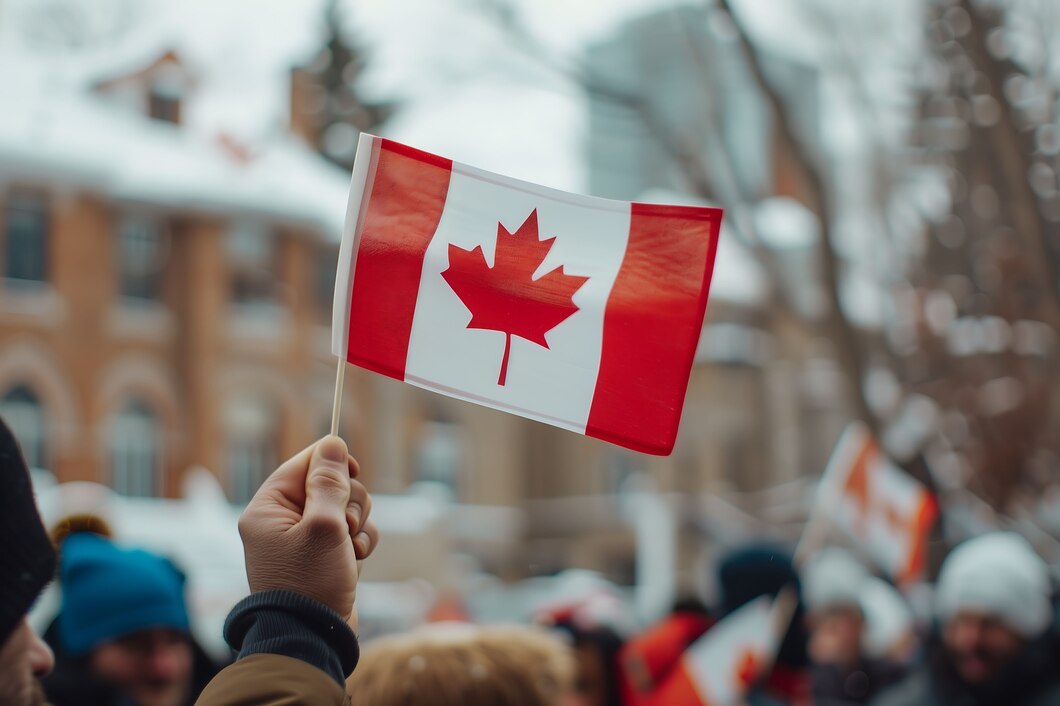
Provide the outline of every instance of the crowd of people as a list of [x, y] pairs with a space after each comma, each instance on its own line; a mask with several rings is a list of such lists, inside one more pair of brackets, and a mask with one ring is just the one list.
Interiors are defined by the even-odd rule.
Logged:
[[[216, 665], [193, 640], [181, 569], [164, 557], [116, 543], [99, 523], [76, 521], [48, 531], [37, 512], [25, 462], [9, 429], [0, 428], [0, 706], [153, 706], [283, 704], [395, 706], [693, 706], [709, 701], [675, 685], [688, 682], [687, 653], [734, 614], [763, 596], [791, 600], [791, 610], [776, 624], [776, 650], [741, 672], [739, 702], [746, 705], [835, 706], [1060, 706], [1060, 612], [1049, 567], [1023, 537], [1000, 531], [967, 540], [952, 550], [941, 565], [928, 620], [919, 623], [882, 617], [886, 640], [871, 640], [870, 622], [881, 628], [865, 599], [877, 578], [850, 553], [825, 549], [797, 567], [786, 548], [756, 543], [725, 555], [715, 571], [720, 594], [714, 606], [683, 599], [660, 623], [628, 636], [603, 621], [586, 620], [575, 611], [548, 614], [532, 625], [438, 624], [360, 644], [356, 636], [359, 568], [378, 542], [369, 493], [357, 479], [359, 468], [340, 439], [327, 436], [280, 466], [256, 493], [239, 522], [251, 595], [233, 608], [223, 630], [233, 653], [230, 665]], [[42, 590], [55, 579], [62, 595], [60, 611], [42, 637], [34, 634], [25, 617]]]

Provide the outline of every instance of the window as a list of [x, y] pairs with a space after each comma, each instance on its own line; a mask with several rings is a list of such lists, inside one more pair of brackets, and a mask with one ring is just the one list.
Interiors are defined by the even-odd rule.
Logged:
[[148, 104], [149, 116], [154, 119], [175, 124], [180, 124], [181, 97], [185, 92], [186, 77], [180, 67], [174, 64], [166, 64], [157, 71], [148, 95]]
[[255, 397], [247, 397], [233, 401], [226, 411], [226, 425], [228, 429], [227, 460], [230, 496], [233, 502], [242, 505], [248, 502], [264, 480], [277, 466], [277, 454], [276, 439], [279, 431], [278, 416], [274, 407], [268, 401]]
[[460, 427], [456, 424], [445, 422], [430, 422], [425, 425], [419, 445], [417, 457], [417, 481], [433, 482], [449, 487], [455, 494], [458, 489], [459, 476], [463, 458], [462, 437]]
[[180, 119], [180, 103], [179, 98], [161, 93], [156, 91], [152, 91], [149, 96], [149, 113], [151, 118], [166, 122], [178, 124]]
[[8, 425], [21, 447], [27, 463], [31, 468], [46, 468], [46, 421], [44, 411], [36, 395], [26, 386], [19, 385], [7, 392], [0, 400], [0, 416]]
[[119, 231], [119, 256], [120, 290], [123, 297], [141, 300], [155, 300], [159, 298], [161, 289], [161, 275], [163, 260], [163, 229], [159, 222], [149, 217], [136, 215], [123, 218]]
[[48, 214], [46, 201], [43, 196], [22, 192], [12, 192], [8, 197], [4, 222], [6, 227], [4, 267], [4, 276], [10, 279], [30, 281], [44, 281], [47, 275]]
[[261, 224], [243, 222], [234, 226], [228, 234], [227, 246], [232, 275], [231, 285], [233, 301], [240, 306], [268, 309], [276, 307], [277, 293], [276, 278], [277, 260], [274, 235]]
[[126, 405], [110, 422], [111, 485], [118, 494], [133, 497], [148, 497], [156, 495], [162, 488], [161, 477], [161, 436], [157, 419], [149, 407], [141, 401], [135, 400]]

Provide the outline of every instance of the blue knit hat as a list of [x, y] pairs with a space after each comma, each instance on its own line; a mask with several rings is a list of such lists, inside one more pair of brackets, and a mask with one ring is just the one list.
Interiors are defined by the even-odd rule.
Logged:
[[74, 656], [84, 654], [100, 644], [138, 631], [153, 628], [168, 628], [188, 632], [189, 622], [184, 596], [184, 576], [170, 561], [142, 550], [120, 548], [101, 536], [80, 532], [67, 538], [60, 549], [60, 583], [64, 597], [58, 627], [63, 647]]

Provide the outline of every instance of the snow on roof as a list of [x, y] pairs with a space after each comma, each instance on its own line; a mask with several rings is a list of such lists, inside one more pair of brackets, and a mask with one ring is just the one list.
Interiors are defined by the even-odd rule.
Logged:
[[274, 139], [249, 161], [238, 159], [218, 143], [169, 124], [154, 121], [85, 91], [8, 91], [8, 96], [19, 109], [0, 111], [0, 170], [9, 174], [46, 177], [53, 181], [85, 186], [121, 200], [139, 201], [169, 207], [229, 213], [236, 212], [287, 220], [320, 228], [336, 239], [341, 232], [349, 177], [291, 138]]
[[[118, 199], [209, 212], [252, 215], [318, 228], [337, 240], [343, 224], [349, 176], [279, 129], [278, 106], [287, 103], [287, 74], [292, 55], [315, 42], [309, 17], [312, 7], [279, 8], [248, 24], [255, 8], [249, 0], [234, 0], [220, 6], [206, 0], [189, 0], [177, 7], [159, 6], [123, 35], [76, 50], [35, 46], [27, 33], [18, 31], [31, 0], [19, 0], [0, 7], [0, 65], [17, 69], [0, 72], [0, 93], [5, 97], [5, 110], [0, 113], [0, 174], [8, 177], [36, 179], [88, 188]], [[149, 66], [170, 51], [177, 55], [196, 79], [195, 90], [182, 101], [183, 126], [179, 127], [150, 119], [117, 96], [102, 95], [92, 89], [101, 82], [130, 76]], [[217, 138], [232, 134], [237, 142], [250, 136], [250, 159], [242, 159]], [[272, 31], [283, 22], [295, 26], [278, 37]]]

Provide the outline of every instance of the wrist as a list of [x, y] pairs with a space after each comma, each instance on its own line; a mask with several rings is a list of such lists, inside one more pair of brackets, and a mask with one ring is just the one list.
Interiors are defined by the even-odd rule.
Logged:
[[344, 618], [326, 605], [306, 595], [287, 590], [272, 589], [253, 593], [234, 607], [225, 623], [225, 640], [239, 653], [237, 660], [253, 654], [270, 653], [297, 658], [321, 669], [342, 685], [359, 660], [359, 647], [355, 634]]

